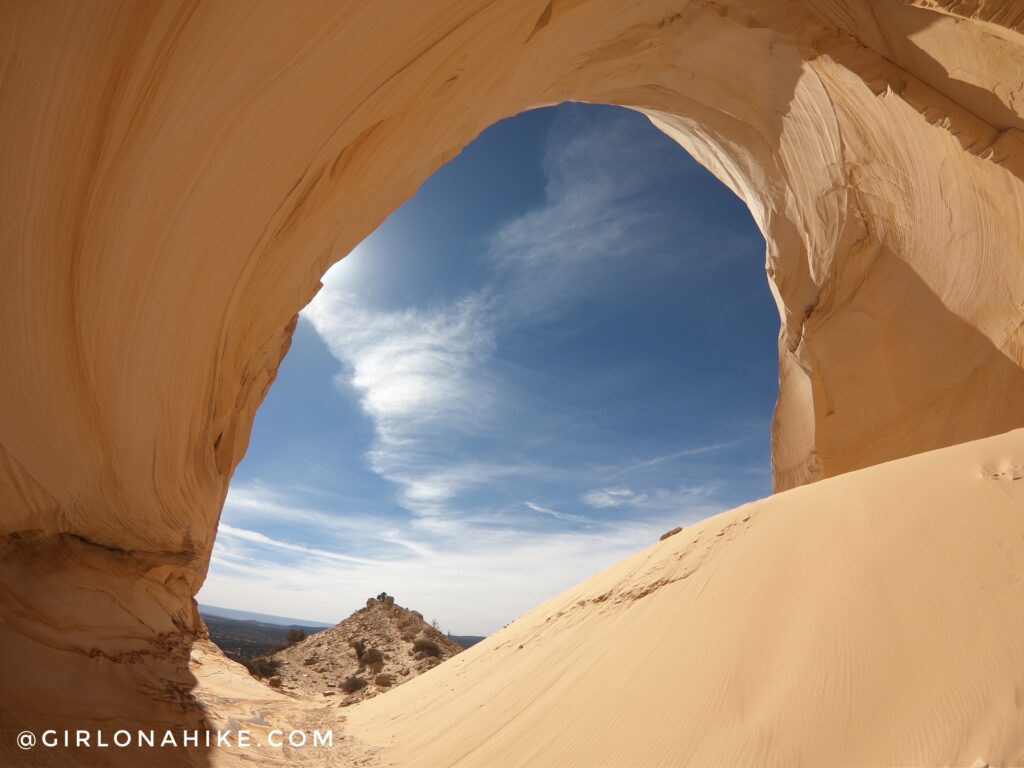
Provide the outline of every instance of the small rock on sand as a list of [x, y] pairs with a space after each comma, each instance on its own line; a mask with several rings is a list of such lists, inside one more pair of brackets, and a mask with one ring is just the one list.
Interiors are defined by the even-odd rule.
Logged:
[[659, 539], [660, 542], [668, 538], [677, 534], [682, 531], [682, 527], [677, 527], [663, 534]]

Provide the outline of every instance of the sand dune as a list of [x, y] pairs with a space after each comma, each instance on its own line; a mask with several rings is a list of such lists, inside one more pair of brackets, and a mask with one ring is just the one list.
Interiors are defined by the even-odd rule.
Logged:
[[922, 765], [1020, 765], [1024, 751], [1024, 429], [884, 464], [773, 496], [716, 516], [652, 546], [542, 605], [487, 640], [403, 687], [348, 710], [352, 732], [398, 766]]

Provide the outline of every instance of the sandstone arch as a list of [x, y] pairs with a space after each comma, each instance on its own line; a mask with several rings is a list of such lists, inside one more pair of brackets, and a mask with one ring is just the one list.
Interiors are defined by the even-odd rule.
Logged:
[[[0, 469], [4, 642], [38, 664], [71, 665], [82, 654], [118, 685], [136, 686], [141, 659], [164, 658], [198, 627], [191, 600], [203, 579], [227, 482], [246, 446], [251, 419], [287, 348], [296, 313], [315, 293], [319, 276], [486, 125], [529, 107], [568, 100], [598, 101], [641, 109], [746, 201], [768, 241], [767, 269], [780, 311], [780, 397], [774, 424], [773, 473], [779, 489], [1024, 425], [1024, 180], [1024, 95], [1019, 74], [1024, 13], [1017, 2], [779, 0], [649, 0], [639, 4], [576, 0], [378, 4], [322, 2], [237, 4], [213, 3], [5, 3], [0, 10], [0, 150], [2, 157], [0, 320]], [[15, 675], [0, 687], [9, 706], [43, 713], [58, 693], [35, 688], [33, 705], [24, 701], [28, 677]]]

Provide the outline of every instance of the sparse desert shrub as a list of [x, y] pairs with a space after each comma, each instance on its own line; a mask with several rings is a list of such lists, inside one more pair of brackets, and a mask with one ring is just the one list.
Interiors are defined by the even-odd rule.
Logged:
[[342, 682], [339, 687], [346, 693], [353, 693], [366, 687], [368, 683], [366, 679], [353, 675], [351, 675]]
[[292, 628], [285, 634], [284, 643], [285, 647], [290, 647], [306, 639], [307, 635], [303, 629], [299, 628]]
[[363, 653], [360, 663], [375, 673], [381, 672], [384, 665], [384, 655], [378, 648], [370, 648]]
[[363, 656], [366, 650], [366, 645], [365, 641], [360, 640], [352, 643], [352, 647], [354, 648], [356, 657], [358, 661], [362, 662]]
[[277, 659], [265, 658], [258, 658], [242, 662], [251, 674], [260, 678], [268, 678], [277, 675], [282, 665], [281, 661]]
[[417, 653], [421, 653], [426, 656], [435, 657], [439, 657], [443, 654], [441, 648], [434, 642], [430, 640], [421, 638], [416, 640], [413, 644], [413, 651]]

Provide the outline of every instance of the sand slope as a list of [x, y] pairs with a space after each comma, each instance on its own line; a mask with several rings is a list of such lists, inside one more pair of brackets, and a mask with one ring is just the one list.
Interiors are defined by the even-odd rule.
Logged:
[[751, 503], [681, 531], [542, 605], [487, 640], [403, 687], [348, 710], [352, 731], [399, 766], [907, 765], [1019, 764], [1024, 758], [1024, 429], [1007, 434], [879, 465]]

